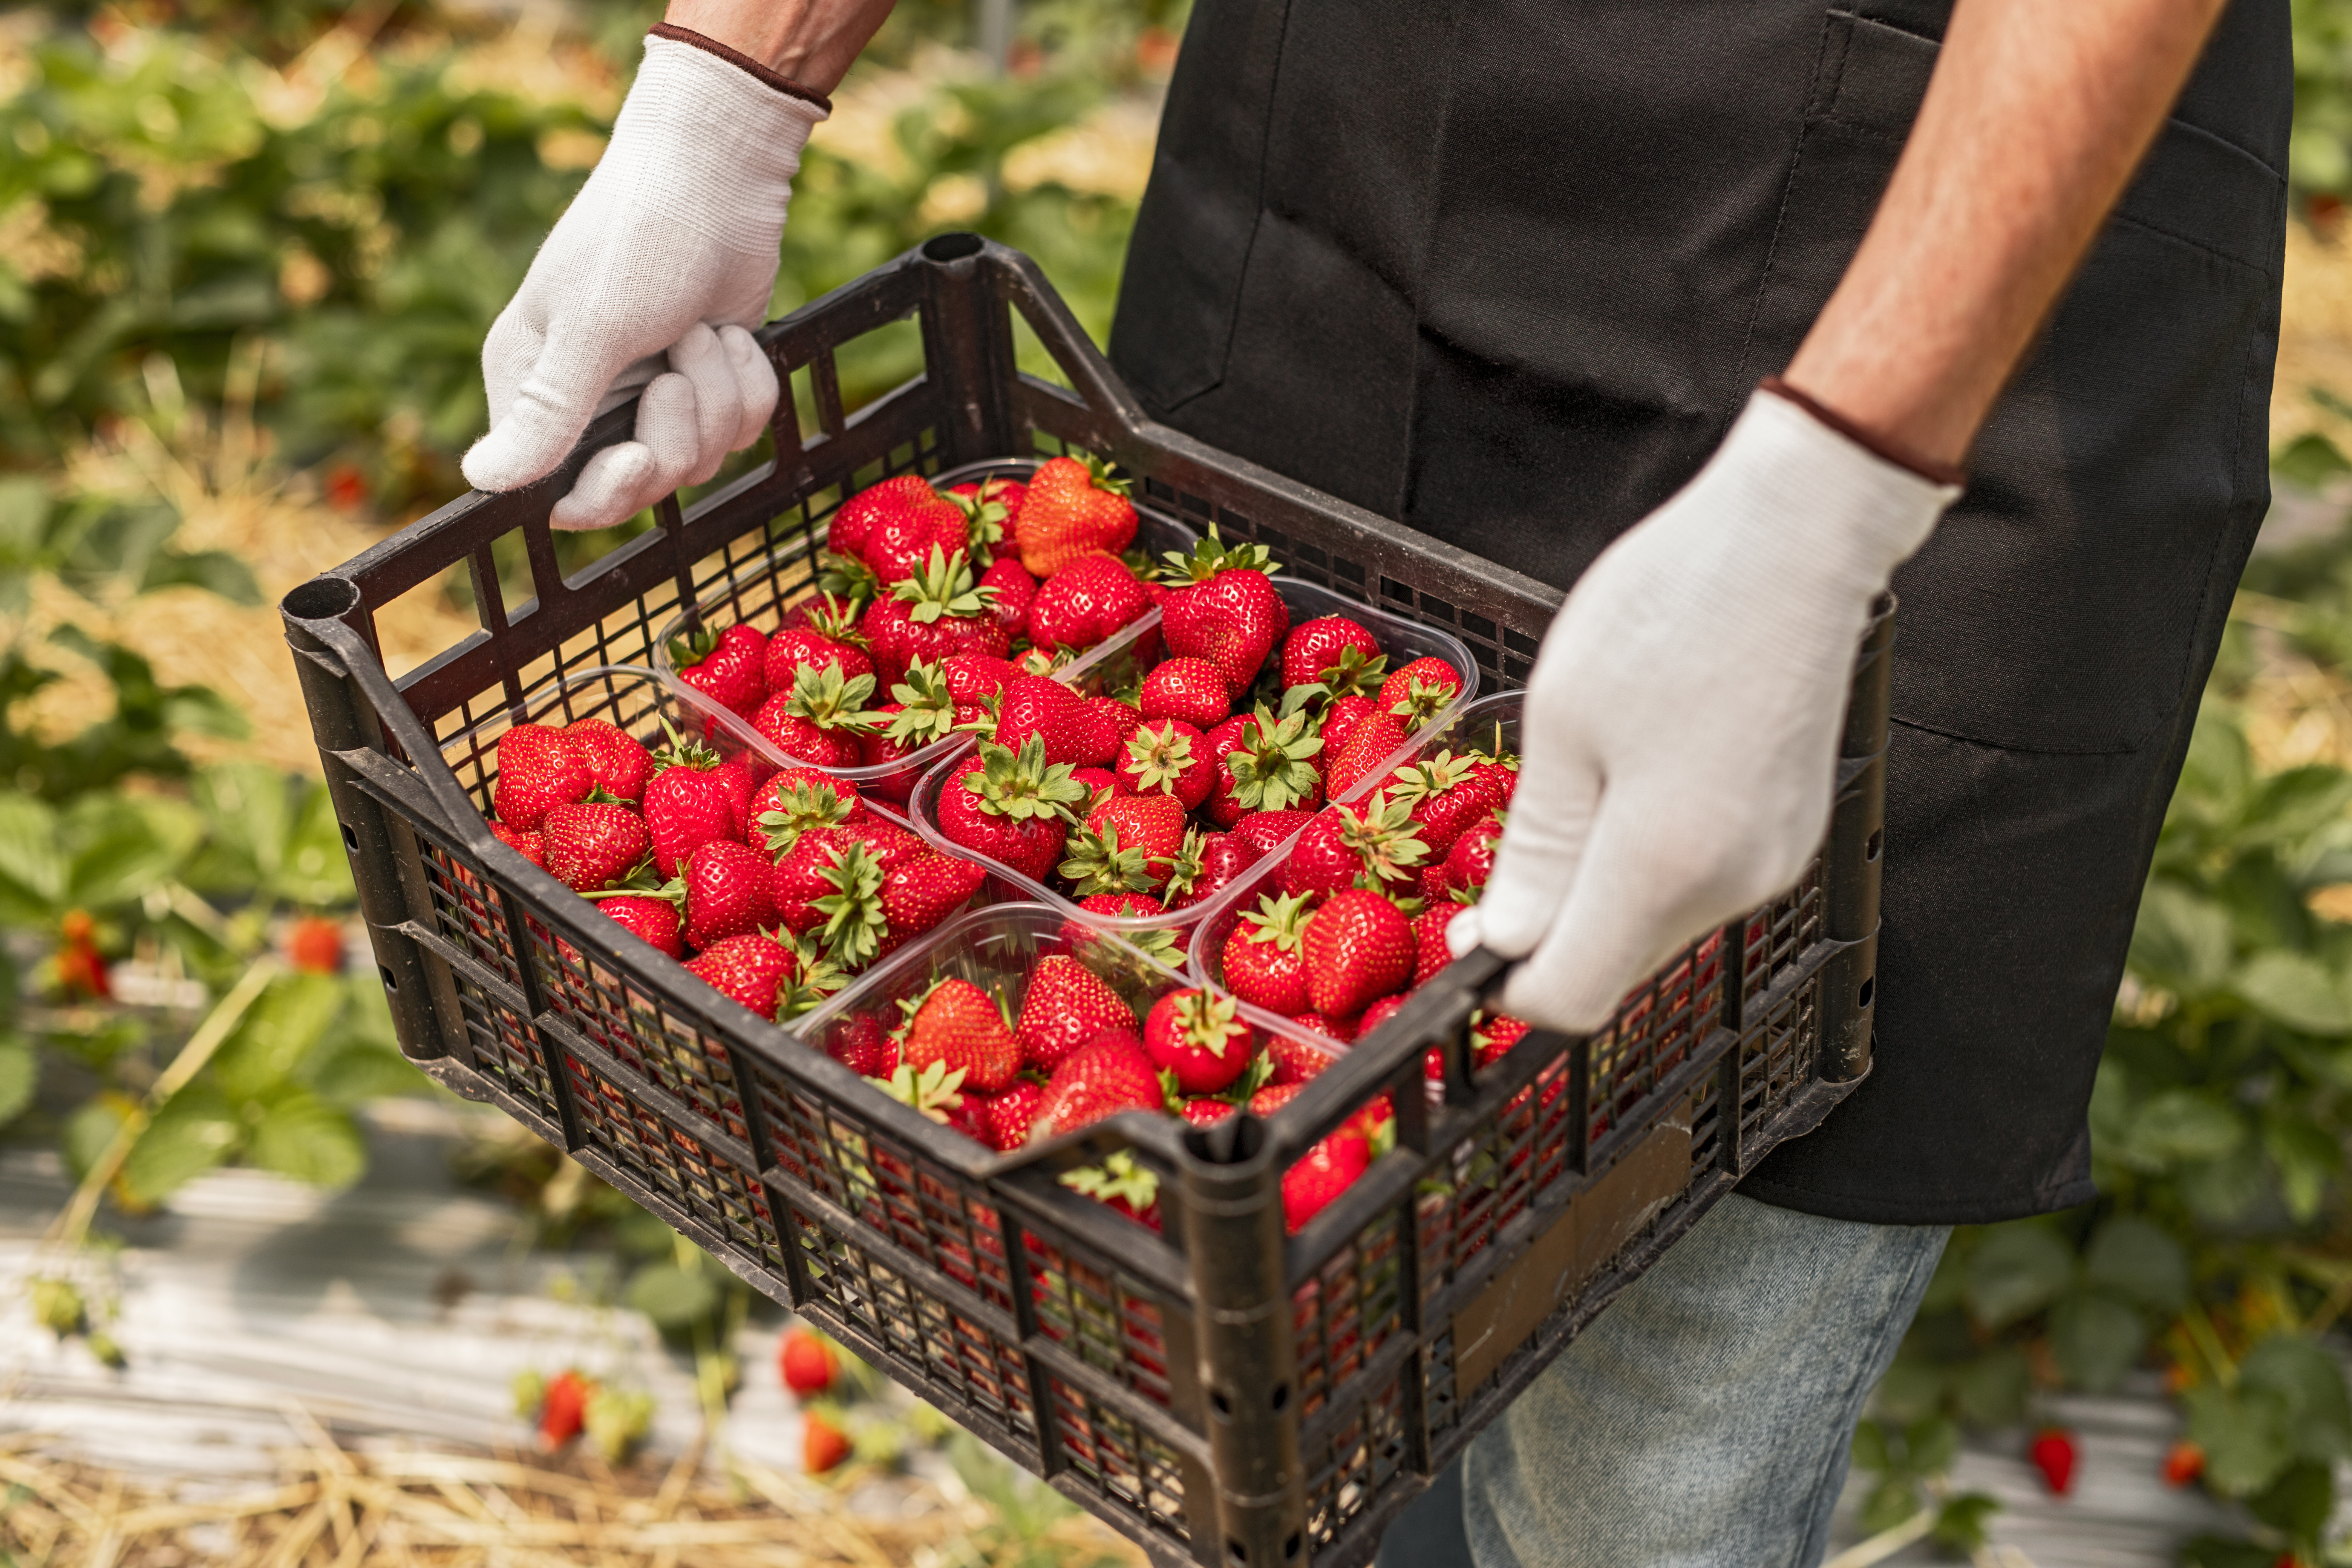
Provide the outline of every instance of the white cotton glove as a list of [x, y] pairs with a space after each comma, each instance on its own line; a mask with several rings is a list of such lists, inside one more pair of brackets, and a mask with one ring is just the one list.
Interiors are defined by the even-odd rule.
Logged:
[[482, 354], [492, 428], [463, 458], [463, 473], [478, 489], [510, 490], [541, 479], [567, 458], [592, 416], [644, 385], [633, 439], [598, 451], [551, 514], [555, 528], [589, 529], [616, 524], [679, 486], [708, 481], [727, 454], [755, 442], [779, 401], [778, 378], [747, 330], [762, 321], [772, 295], [792, 182], [809, 133], [828, 111], [692, 43], [652, 36], [605, 152], [583, 187], [541, 247], [520, 289], [492, 326]]
[[1884, 458], [1783, 396], [1759, 389], [1708, 464], [1681, 492], [1609, 546], [1576, 584], [1547, 633], [1524, 699], [1520, 780], [1483, 900], [1453, 921], [1446, 935], [1456, 955], [1482, 943], [1519, 964], [1500, 998], [1507, 1013], [1569, 1033], [1598, 1028], [1627, 990], [1680, 944], [1787, 889], [1825, 838], [1852, 671], [1874, 600], [1959, 492]]

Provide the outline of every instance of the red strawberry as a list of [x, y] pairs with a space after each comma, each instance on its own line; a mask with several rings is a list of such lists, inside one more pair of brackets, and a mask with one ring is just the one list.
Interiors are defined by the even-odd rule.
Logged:
[[1002, 1091], [992, 1095], [966, 1095], [968, 1120], [980, 1130], [981, 1141], [1000, 1152], [1009, 1152], [1023, 1147], [1044, 1100], [1044, 1086], [1033, 1079], [1017, 1078]]
[[805, 1400], [822, 1395], [833, 1386], [838, 1373], [837, 1360], [829, 1343], [806, 1328], [794, 1327], [782, 1336], [779, 1347], [779, 1369], [783, 1384], [797, 1397]]
[[1207, 900], [1236, 881], [1258, 858], [1234, 833], [1203, 834], [1193, 828], [1178, 852], [1161, 895], [1169, 910], [1189, 908]]
[[1073, 768], [1072, 777], [1088, 790], [1089, 797], [1080, 815], [1089, 816], [1108, 801], [1123, 793], [1117, 776], [1108, 769], [1097, 766]]
[[1247, 1102], [1247, 1109], [1253, 1114], [1261, 1118], [1270, 1118], [1299, 1092], [1304, 1084], [1265, 1085], [1251, 1094]]
[[879, 1018], [870, 1012], [852, 1012], [839, 1018], [828, 1032], [823, 1047], [826, 1054], [863, 1077], [888, 1079], [898, 1067], [898, 1044]]
[[1298, 809], [1261, 810], [1245, 816], [1234, 824], [1231, 836], [1251, 850], [1253, 862], [1279, 848], [1315, 819], [1313, 812]]
[[1381, 774], [1391, 758], [1405, 744], [1411, 735], [1403, 721], [1385, 710], [1377, 709], [1366, 714], [1349, 731], [1345, 745], [1335, 754], [1324, 758], [1325, 789], [1332, 799], [1345, 798], [1367, 781]]
[[1349, 886], [1370, 888], [1401, 898], [1413, 892], [1421, 867], [1429, 857], [1420, 837], [1420, 826], [1409, 816], [1404, 802], [1391, 801], [1359, 808], [1341, 805], [1326, 811], [1302, 833], [1282, 871], [1286, 892], [1333, 892]]
[[1334, 699], [1350, 692], [1373, 689], [1362, 684], [1367, 675], [1377, 681], [1376, 664], [1384, 668], [1386, 656], [1375, 636], [1359, 623], [1343, 616], [1330, 615], [1302, 623], [1290, 631], [1282, 648], [1284, 687], [1320, 686]]
[[738, 623], [719, 631], [703, 630], [670, 641], [669, 652], [674, 671], [682, 683], [700, 692], [725, 710], [748, 719], [768, 697], [768, 687], [764, 668], [766, 637], [749, 624]]
[[859, 626], [874, 658], [876, 678], [883, 689], [898, 685], [911, 662], [938, 662], [953, 654], [968, 651], [1001, 658], [1010, 652], [1010, 636], [996, 623], [991, 607], [993, 595], [976, 586], [967, 556], [960, 551], [950, 554], [936, 554], [914, 574], [900, 581], [868, 607]]
[[1116, 762], [1118, 780], [1132, 794], [1170, 793], [1189, 812], [1208, 797], [1216, 772], [1201, 730], [1176, 718], [1144, 721], [1128, 740]]
[[647, 856], [652, 841], [643, 819], [626, 805], [603, 803], [556, 805], [548, 812], [541, 825], [546, 868], [567, 887], [583, 893], [605, 889], [625, 879]]
[[1185, 1100], [1181, 1112], [1182, 1119], [1190, 1124], [1203, 1127], [1213, 1125], [1237, 1112], [1238, 1108], [1229, 1100], [1205, 1097], [1196, 1097]]
[[1009, 641], [1024, 634], [1038, 587], [1034, 579], [1012, 554], [1000, 555], [979, 577], [978, 586], [987, 592], [992, 615]]
[[1282, 1190], [1286, 1230], [1295, 1235], [1360, 1177], [1370, 1163], [1370, 1143], [1361, 1133], [1345, 1127], [1315, 1143], [1305, 1155], [1283, 1174]]
[[512, 725], [497, 742], [494, 759], [499, 773], [493, 790], [494, 815], [508, 826], [521, 831], [538, 831], [550, 808], [585, 800], [597, 783], [583, 748], [563, 731], [533, 722]]
[[1095, 646], [1145, 616], [1153, 605], [1148, 591], [1123, 561], [1114, 554], [1088, 553], [1070, 561], [1038, 587], [1029, 605], [1024, 624], [1030, 639], [1038, 648], [1080, 650]]
[[1189, 559], [1171, 551], [1166, 578], [1173, 585], [1162, 603], [1162, 634], [1171, 654], [1205, 658], [1223, 674], [1229, 692], [1240, 693], [1251, 688], [1266, 658], [1289, 630], [1288, 610], [1267, 576], [1276, 567], [1260, 546], [1225, 546], [1213, 526]]
[[514, 849], [531, 864], [544, 868], [545, 862], [543, 835], [536, 831], [520, 831], [503, 822], [492, 820], [488, 825], [492, 834], [503, 843]]
[[596, 1385], [574, 1370], [567, 1368], [549, 1383], [543, 1395], [538, 1424], [539, 1445], [543, 1451], [552, 1451], [564, 1446], [583, 1429], [586, 1405], [596, 1391]]
[[740, 838], [749, 801], [737, 798], [736, 788], [749, 781], [741, 767], [721, 764], [716, 754], [698, 743], [680, 741], [673, 733], [671, 744], [655, 756], [655, 773], [645, 788], [641, 811], [652, 839], [656, 872], [665, 879], [676, 876], [679, 861], [702, 844], [723, 838]]
[[1409, 998], [1405, 994], [1399, 994], [1383, 997], [1369, 1005], [1357, 1023], [1356, 1033], [1358, 1039], [1370, 1036], [1404, 1006]]
[[597, 788], [619, 802], [638, 803], [653, 769], [653, 757], [642, 744], [608, 721], [591, 719], [573, 721], [562, 732], [581, 748]]
[[1411, 984], [1416, 988], [1453, 962], [1444, 934], [1453, 919], [1467, 906], [1449, 900], [1432, 901], [1411, 923], [1416, 945], [1416, 961]]
[[820, 768], [855, 767], [860, 761], [858, 735], [871, 725], [863, 710], [875, 687], [874, 676], [845, 677], [837, 665], [818, 669], [804, 667], [795, 671], [791, 688], [773, 691], [752, 721], [759, 732], [789, 756]]
[[1422, 872], [1422, 895], [1433, 902], [1463, 895], [1475, 895], [1486, 883], [1491, 872], [1495, 850], [1504, 830], [1500, 816], [1490, 816], [1474, 824], [1459, 837], [1443, 862]]
[[2167, 1487], [2180, 1488], [2189, 1485], [2201, 1476], [2206, 1467], [2206, 1455], [2199, 1444], [2185, 1438], [2175, 1441], [2168, 1448], [2162, 1461], [2160, 1470], [2162, 1479]]
[[1050, 1077], [1032, 1138], [1047, 1138], [1079, 1129], [1128, 1110], [1162, 1111], [1166, 1096], [1155, 1065], [1130, 1034], [1108, 1032], [1066, 1058]]
[[665, 898], [633, 895], [597, 900], [599, 910], [642, 940], [674, 959], [682, 957], [681, 918], [677, 905]]
[[775, 924], [797, 936], [822, 923], [825, 917], [817, 901], [840, 890], [833, 872], [845, 844], [828, 827], [814, 827], [799, 835], [791, 848], [774, 863], [769, 884]]
[[1336, 1059], [1330, 1053], [1307, 1041], [1278, 1033], [1270, 1033], [1266, 1050], [1274, 1069], [1268, 1082], [1276, 1086], [1303, 1084], [1318, 1075]]
[[1188, 1094], [1214, 1093], [1231, 1085], [1247, 1067], [1254, 1049], [1252, 1026], [1238, 1016], [1235, 1001], [1201, 989], [1168, 992], [1155, 1003], [1144, 1023], [1144, 1046], [1154, 1064], [1172, 1074], [1180, 1089]]
[[1318, 1036], [1344, 1044], [1352, 1042], [1358, 1031], [1356, 1019], [1348, 1017], [1331, 1018], [1312, 1010], [1291, 1016], [1290, 1022], [1299, 1029], [1312, 1036]]
[[779, 985], [797, 972], [800, 963], [793, 951], [767, 936], [755, 932], [724, 938], [685, 964], [688, 969], [730, 1000], [765, 1019], [775, 1016]]
[[930, 852], [930, 847], [912, 831], [870, 814], [851, 818], [836, 830], [836, 837], [845, 841], [854, 840], [865, 845], [876, 862], [886, 873], [913, 857]]
[[1060, 859], [1067, 831], [1068, 807], [1086, 797], [1086, 789], [1072, 778], [1067, 764], [1047, 765], [1043, 742], [1033, 733], [1016, 752], [1001, 744], [983, 742], [975, 756], [960, 765], [939, 793], [939, 830], [952, 842], [997, 860], [1038, 881], [1045, 881]]
[[1157, 1231], [1161, 1228], [1162, 1220], [1158, 1202], [1158, 1178], [1150, 1169], [1138, 1163], [1128, 1151], [1118, 1151], [1108, 1156], [1101, 1166], [1078, 1167], [1058, 1177], [1059, 1184], [1101, 1203], [1128, 1218]]
[[1033, 734], [1039, 739], [1046, 764], [1083, 765], [1090, 738], [1086, 700], [1066, 685], [1045, 677], [1023, 675], [1007, 683], [1001, 700], [994, 738], [998, 743], [1017, 752]]
[[1021, 1047], [997, 1000], [964, 979], [943, 978], [910, 1007], [908, 1020], [899, 1036], [902, 1065], [920, 1071], [938, 1062], [951, 1075], [961, 1070], [962, 1088], [992, 1094], [1008, 1084], [1021, 1066]]
[[1018, 551], [1024, 567], [1040, 578], [1048, 578], [1076, 557], [1097, 551], [1117, 554], [1133, 542], [1138, 522], [1126, 481], [1111, 479], [1102, 461], [1090, 455], [1082, 459], [1067, 457], [1054, 458], [1040, 465], [1028, 482], [1016, 531]]
[[1325, 752], [1335, 760], [1363, 718], [1376, 710], [1376, 704], [1370, 697], [1359, 694], [1338, 698], [1330, 703], [1325, 713], [1319, 732], [1326, 742]]
[[1067, 954], [1050, 954], [1036, 961], [1014, 1026], [1027, 1064], [1050, 1074], [1076, 1051], [1108, 1028], [1133, 1030], [1138, 1023], [1128, 1003], [1095, 973]]
[[812, 828], [834, 826], [861, 817], [866, 810], [856, 785], [814, 768], [801, 767], [782, 770], [765, 782], [751, 798], [745, 842], [779, 858], [792, 851], [802, 833]]
[[1167, 880], [1185, 838], [1187, 821], [1182, 806], [1172, 795], [1157, 795], [1115, 796], [1092, 812], [1082, 832], [1073, 835], [1059, 871], [1081, 897], [1099, 892], [1157, 892]]
[[1448, 662], [1430, 656], [1415, 659], [1390, 674], [1384, 680], [1375, 700], [1379, 708], [1399, 716], [1409, 728], [1417, 728], [1435, 716], [1462, 689], [1461, 677]]
[[1086, 765], [1111, 766], [1124, 751], [1125, 745], [1144, 721], [1140, 713], [1134, 706], [1109, 695], [1097, 695], [1086, 700], [1081, 731], [1079, 763]]
[[803, 1416], [803, 1452], [804, 1471], [813, 1475], [829, 1472], [846, 1460], [854, 1451], [850, 1439], [823, 1415], [812, 1412]]
[[1026, 493], [1026, 485], [1011, 478], [992, 477], [976, 483], [968, 481], [950, 487], [948, 493], [984, 506], [993, 505], [1002, 515], [994, 525], [998, 531], [996, 542], [1009, 548], [1014, 538]]
[[886, 588], [920, 574], [935, 552], [941, 555], [970, 554], [971, 543], [969, 520], [961, 505], [933, 491], [924, 494], [905, 490], [905, 504], [888, 509], [876, 518], [860, 555]]
[[1482, 1015], [1474, 1027], [1472, 1038], [1475, 1051], [1475, 1064], [1480, 1067], [1489, 1066], [1507, 1054], [1530, 1030], [1530, 1026], [1523, 1021], [1506, 1015], [1495, 1014], [1490, 1016]]
[[772, 862], [766, 856], [738, 842], [717, 838], [692, 850], [684, 862], [682, 879], [687, 919], [687, 940], [698, 949], [705, 949], [728, 937], [746, 934], [775, 923]]
[[1306, 898], [1262, 896], [1255, 910], [1241, 914], [1227, 937], [1220, 955], [1223, 984], [1244, 1001], [1286, 1016], [1306, 1011], [1311, 1003], [1301, 943], [1306, 919]]
[[2049, 1490], [2063, 1497], [2070, 1492], [2078, 1459], [2078, 1448], [2073, 1434], [2062, 1428], [2044, 1428], [2034, 1436], [2028, 1449], [2029, 1459], [2041, 1473]]
[[1480, 763], [1475, 754], [1458, 756], [1446, 750], [1434, 756], [1400, 766], [1381, 786], [1376, 799], [1402, 802], [1421, 828], [1420, 836], [1430, 859], [1442, 860], [1464, 831], [1507, 804], [1501, 780], [1509, 776], [1507, 770]]
[[1210, 731], [1204, 739], [1214, 760], [1215, 773], [1206, 808], [1219, 826], [1233, 826], [1251, 812], [1316, 809], [1323, 799], [1323, 780], [1313, 760], [1324, 743], [1312, 731], [1310, 717], [1303, 710], [1277, 721], [1264, 707]]
[[1402, 988], [1412, 976], [1417, 951], [1408, 921], [1393, 902], [1378, 893], [1352, 889], [1331, 896], [1307, 921], [1302, 943], [1316, 1011], [1335, 1018], [1352, 1018], [1380, 996]]
[[1204, 731], [1223, 721], [1231, 714], [1231, 702], [1224, 678], [1217, 667], [1202, 659], [1181, 657], [1164, 660], [1142, 681], [1139, 705], [1145, 720], [1178, 720]]
[[834, 552], [864, 559], [868, 540], [880, 521], [913, 510], [940, 505], [935, 489], [924, 477], [908, 474], [886, 479], [848, 499], [838, 508], [829, 524], [826, 545]]
[[898, 942], [932, 930], [949, 916], [962, 909], [978, 890], [989, 873], [981, 863], [937, 852], [915, 856], [885, 872], [881, 891], [882, 906], [891, 937]]
[[764, 673], [769, 691], [791, 688], [800, 668], [820, 669], [839, 666], [845, 678], [875, 673], [874, 660], [864, 649], [803, 626], [780, 631], [768, 642], [764, 657]]

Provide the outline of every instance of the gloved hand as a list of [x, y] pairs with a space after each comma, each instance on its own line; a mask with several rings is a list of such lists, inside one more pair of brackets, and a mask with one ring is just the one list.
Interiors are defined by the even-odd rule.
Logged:
[[789, 93], [744, 64], [673, 37], [653, 36], [602, 160], [539, 251], [520, 289], [492, 326], [482, 355], [492, 428], [463, 458], [465, 477], [482, 490], [515, 489], [551, 472], [572, 450], [591, 417], [645, 385], [633, 439], [597, 452], [551, 516], [556, 528], [588, 529], [615, 524], [678, 486], [709, 480], [725, 456], [757, 440], [780, 396], [775, 373], [747, 331], [763, 320], [772, 290], [792, 181], [809, 132], [829, 111], [823, 100]]
[[1481, 943], [1507, 957], [1524, 958], [1500, 999], [1508, 1014], [1570, 1033], [1597, 1028], [1627, 990], [1680, 944], [1788, 888], [1825, 838], [1852, 669], [1874, 600], [1959, 491], [1881, 457], [1769, 386], [1754, 395], [1718, 451], [1685, 489], [1611, 544], [1576, 584], [1547, 633], [1526, 693], [1521, 731], [1521, 780], [1484, 897], [1446, 932], [1456, 955]]

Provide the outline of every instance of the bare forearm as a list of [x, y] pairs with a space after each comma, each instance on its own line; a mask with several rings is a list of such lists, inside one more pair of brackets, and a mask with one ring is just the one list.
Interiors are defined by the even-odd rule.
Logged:
[[664, 20], [718, 40], [818, 92], [830, 94], [891, 10], [895, 0], [670, 0]]
[[2069, 279], [2173, 104], [2224, 0], [1959, 0], [1914, 130], [1875, 218], [1848, 271], [1785, 374], [1789, 383], [1897, 446], [1939, 463], [1958, 463], [2036, 330]]

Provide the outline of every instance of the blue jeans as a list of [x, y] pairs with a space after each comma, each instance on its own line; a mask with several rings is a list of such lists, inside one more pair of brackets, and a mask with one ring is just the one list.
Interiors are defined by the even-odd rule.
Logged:
[[1852, 1428], [1914, 1315], [1948, 1237], [1949, 1227], [1877, 1226], [1810, 1216], [1733, 1194], [1723, 1200], [1577, 1339], [1388, 1531], [1379, 1568], [1810, 1568], [1825, 1554], [1831, 1511], [1845, 1480]]

